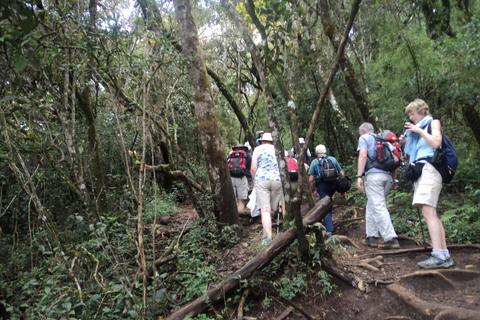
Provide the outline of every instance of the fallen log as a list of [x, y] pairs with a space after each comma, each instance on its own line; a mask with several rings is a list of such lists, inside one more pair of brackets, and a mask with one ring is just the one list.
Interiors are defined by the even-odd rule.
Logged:
[[[210, 290], [203, 296], [198, 298], [189, 304], [167, 317], [166, 320], [174, 320], [183, 319], [188, 316], [193, 317], [207, 309], [209, 305], [217, 302], [224, 298], [229, 292], [238, 287], [241, 279], [249, 279], [255, 272], [264, 268], [278, 255], [289, 246], [293, 243], [297, 235], [297, 227], [292, 227], [282, 234], [278, 235], [275, 239], [243, 267], [229, 277], [215, 288]], [[307, 214], [302, 220], [304, 228], [309, 225], [322, 220], [333, 207], [330, 197], [325, 197], [316, 204]]]

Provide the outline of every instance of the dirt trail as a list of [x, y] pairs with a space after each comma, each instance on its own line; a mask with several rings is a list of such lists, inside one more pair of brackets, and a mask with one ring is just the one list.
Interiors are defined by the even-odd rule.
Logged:
[[[480, 245], [475, 244], [468, 246], [453, 245], [449, 248], [456, 265], [452, 269], [427, 271], [420, 269], [416, 264], [428, 257], [430, 250], [424, 248], [411, 239], [404, 237], [399, 238], [401, 250], [384, 250], [363, 246], [362, 241], [365, 235], [364, 208], [354, 208], [341, 197], [334, 200], [333, 214], [335, 227], [335, 236], [329, 240], [333, 246], [333, 256], [338, 268], [356, 280], [356, 289], [335, 277], [331, 281], [337, 286], [332, 294], [323, 299], [321, 293], [322, 287], [317, 284], [318, 279], [310, 279], [311, 284], [307, 291], [288, 301], [278, 295], [278, 291], [269, 280], [262, 280], [260, 285], [250, 290], [245, 305], [249, 307], [243, 311], [244, 319], [302, 319], [310, 317], [316, 319], [480, 319]], [[219, 274], [226, 277], [236, 271], [248, 262], [251, 257], [261, 249], [260, 243], [262, 228], [260, 220], [256, 218], [246, 222], [244, 232], [245, 237], [234, 247], [221, 252], [219, 257], [224, 263], [218, 270]], [[182, 206], [180, 215], [174, 219], [179, 221], [186, 221], [186, 215], [194, 219], [196, 215], [191, 207]], [[275, 275], [275, 279], [295, 274], [295, 266], [288, 265], [282, 275]], [[233, 318], [233, 309], [239, 306], [231, 305]], [[276, 220], [273, 227], [276, 230]], [[269, 301], [267, 306], [264, 301]]]

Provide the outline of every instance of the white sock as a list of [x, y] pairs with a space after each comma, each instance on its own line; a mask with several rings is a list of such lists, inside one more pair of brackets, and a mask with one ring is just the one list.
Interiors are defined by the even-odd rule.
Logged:
[[443, 249], [433, 249], [432, 251], [433, 255], [443, 260], [447, 259], [446, 258], [446, 255]]
[[448, 249], [444, 249], [442, 250], [444, 255], [446, 256], [444, 257], [449, 257], [450, 256], [449, 251]]

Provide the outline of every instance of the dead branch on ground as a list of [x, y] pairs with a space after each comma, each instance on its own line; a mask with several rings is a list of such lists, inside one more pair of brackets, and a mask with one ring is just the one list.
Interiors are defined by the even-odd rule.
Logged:
[[[248, 263], [242, 268], [233, 274], [215, 288], [210, 290], [203, 296], [198, 298], [194, 301], [167, 317], [166, 320], [172, 320], [183, 319], [187, 316], [193, 317], [208, 308], [210, 304], [214, 304], [222, 299], [234, 289], [238, 287], [242, 279], [250, 279], [255, 272], [264, 268], [278, 255], [293, 243], [297, 235], [297, 227], [290, 228], [282, 234], [278, 236]], [[326, 214], [331, 210], [332, 206], [331, 200], [327, 196], [316, 204], [308, 213], [304, 218], [302, 222], [304, 227], [323, 219]]]

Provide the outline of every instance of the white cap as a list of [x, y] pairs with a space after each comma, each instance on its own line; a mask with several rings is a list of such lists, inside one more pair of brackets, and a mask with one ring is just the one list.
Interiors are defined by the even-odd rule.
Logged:
[[305, 139], [302, 137], [299, 138], [299, 143], [301, 144], [305, 144]]

